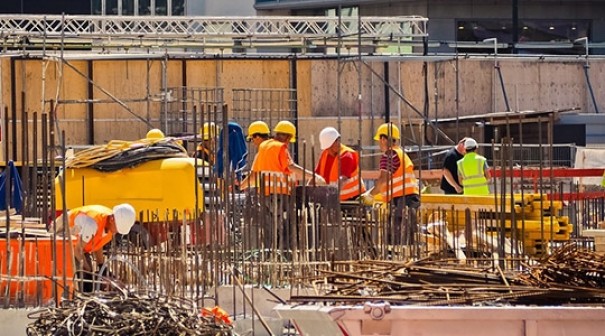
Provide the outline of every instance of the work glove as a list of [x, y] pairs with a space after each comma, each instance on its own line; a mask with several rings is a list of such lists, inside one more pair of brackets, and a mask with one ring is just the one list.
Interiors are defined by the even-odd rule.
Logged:
[[360, 198], [363, 204], [367, 206], [372, 206], [374, 203], [374, 197], [368, 192], [367, 192], [360, 195]]

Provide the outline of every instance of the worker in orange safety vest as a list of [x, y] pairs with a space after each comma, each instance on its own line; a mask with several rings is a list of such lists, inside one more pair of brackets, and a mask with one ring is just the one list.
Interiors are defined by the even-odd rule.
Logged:
[[324, 178], [327, 184], [332, 185], [336, 185], [340, 187], [340, 200], [343, 201], [354, 199], [366, 190], [363, 181], [360, 176], [359, 163], [359, 154], [354, 150], [347, 146], [341, 144], [341, 135], [334, 127], [326, 127], [319, 133], [320, 146], [322, 153], [316, 168], [315, 172]]
[[320, 176], [294, 163], [287, 145], [296, 141], [296, 128], [290, 121], [281, 121], [273, 128], [274, 138], [263, 141], [259, 146], [258, 151], [253, 163], [249, 177], [239, 186], [243, 190], [253, 189], [249, 194], [259, 196], [260, 214], [252, 217], [261, 217], [258, 233], [260, 236], [257, 243], [262, 243], [264, 248], [271, 249], [281, 248], [286, 251], [291, 245], [291, 240], [295, 239], [296, 228], [291, 227], [291, 222], [287, 216], [292, 189], [297, 180], [314, 181], [320, 185], [325, 185], [325, 180]]
[[[392, 210], [391, 214], [393, 229], [393, 235], [388, 237], [388, 244], [413, 244], [416, 231], [416, 210], [420, 207], [419, 185], [414, 173], [414, 164], [399, 144], [401, 137], [399, 128], [391, 123], [384, 123], [378, 127], [373, 140], [379, 141], [380, 148], [383, 154], [380, 160], [380, 175], [374, 186], [363, 194], [361, 198], [363, 203], [369, 205], [373, 204], [374, 196], [380, 193], [384, 201], [390, 204]], [[404, 217], [404, 209], [408, 216]], [[406, 217], [406, 223], [402, 222]]]
[[[102, 268], [105, 261], [103, 251], [103, 247], [111, 242], [115, 234], [128, 234], [135, 222], [136, 218], [136, 214], [134, 208], [129, 204], [125, 203], [116, 206], [112, 209], [101, 205], [89, 205], [76, 208], [69, 210], [65, 219], [63, 214], [56, 219], [58, 233], [65, 233], [64, 221], [66, 221], [71, 229], [71, 234], [78, 236], [78, 243], [75, 248], [74, 253], [74, 257], [83, 270], [88, 273], [94, 271], [92, 266], [93, 258], [97, 265], [97, 270]], [[84, 291], [92, 291], [92, 284], [84, 283]]]

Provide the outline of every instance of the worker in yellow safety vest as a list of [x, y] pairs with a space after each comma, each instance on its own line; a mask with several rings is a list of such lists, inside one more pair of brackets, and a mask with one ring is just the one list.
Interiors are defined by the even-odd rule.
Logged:
[[[340, 185], [340, 200], [344, 201], [353, 199], [357, 197], [366, 190], [364, 183], [359, 174], [359, 156], [357, 152], [349, 147], [341, 144], [341, 135], [334, 127], [326, 127], [319, 133], [320, 146], [322, 153], [316, 168], [315, 172], [323, 177], [328, 185]], [[339, 167], [339, 160], [340, 162], [340, 170]]]
[[[388, 244], [413, 244], [416, 230], [416, 210], [420, 207], [419, 185], [414, 173], [414, 164], [399, 144], [401, 137], [399, 128], [391, 123], [384, 123], [378, 127], [373, 140], [379, 141], [380, 148], [383, 154], [380, 160], [380, 175], [374, 186], [363, 194], [361, 198], [364, 204], [371, 205], [375, 195], [380, 193], [384, 201], [389, 203], [392, 209], [391, 214], [393, 229], [393, 236], [388, 237]], [[408, 215], [404, 217], [404, 211]]]
[[[74, 251], [74, 256], [81, 269], [86, 271], [84, 279], [92, 280], [92, 276], [88, 277], [94, 270], [92, 266], [93, 258], [97, 265], [97, 271], [102, 268], [105, 261], [103, 251], [103, 247], [112, 241], [115, 234], [128, 234], [135, 223], [136, 215], [134, 208], [130, 204], [124, 203], [111, 208], [100, 205], [89, 205], [76, 208], [69, 210], [65, 220], [63, 214], [56, 219], [57, 227], [57, 232], [65, 234], [65, 227], [62, 222], [66, 220], [68, 225], [72, 229], [71, 233], [79, 237], [79, 241]], [[84, 291], [92, 291], [92, 283], [84, 283]]]
[[477, 141], [471, 138], [466, 138], [464, 145], [466, 153], [462, 159], [457, 162], [459, 179], [463, 187], [463, 195], [488, 195], [490, 191], [488, 183], [491, 177], [486, 158], [476, 153], [478, 146]]

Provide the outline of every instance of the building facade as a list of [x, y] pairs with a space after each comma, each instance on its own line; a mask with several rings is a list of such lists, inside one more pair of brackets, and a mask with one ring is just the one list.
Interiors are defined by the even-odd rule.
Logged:
[[135, 15], [180, 16], [186, 15], [193, 16], [249, 16], [254, 15], [253, 0], [230, 0], [226, 1], [208, 0], [85, 0], [81, 1], [67, 0], [17, 0], [0, 2], [0, 13], [19, 14], [60, 14], [64, 13], [70, 15], [120, 15], [124, 16]]
[[593, 0], [589, 1], [575, 0], [560, 1], [550, 0], [500, 0], [486, 1], [464, 0], [303, 0], [255, 0], [255, 7], [260, 15], [330, 15], [340, 8], [343, 16], [359, 12], [361, 16], [380, 16], [417, 15], [429, 18], [429, 52], [456, 52], [469, 53], [494, 51], [494, 40], [499, 53], [540, 54], [586, 54], [586, 41], [592, 54], [605, 54], [605, 40], [605, 0]]

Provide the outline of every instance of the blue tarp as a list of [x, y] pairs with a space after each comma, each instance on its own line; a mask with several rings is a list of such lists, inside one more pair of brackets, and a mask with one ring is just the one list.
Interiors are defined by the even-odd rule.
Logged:
[[[242, 127], [235, 122], [232, 121], [228, 123], [228, 136], [230, 167], [236, 174], [237, 179], [241, 180], [241, 171], [246, 165], [247, 155], [248, 153], [245, 139]], [[217, 173], [221, 176], [224, 170], [223, 157], [223, 147], [224, 136], [222, 131], [219, 139], [219, 143], [217, 155], [217, 163], [216, 165]]]
[[9, 161], [8, 166], [0, 175], [0, 210], [7, 210], [7, 202], [6, 198], [7, 194], [6, 187], [7, 189], [7, 182], [9, 175], [11, 181], [9, 184], [11, 188], [10, 203], [10, 208], [14, 208], [17, 212], [17, 213], [21, 213], [23, 205], [23, 193], [22, 182], [19, 174], [15, 166], [13, 161]]

